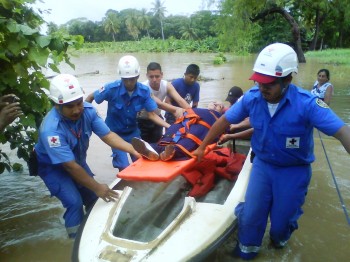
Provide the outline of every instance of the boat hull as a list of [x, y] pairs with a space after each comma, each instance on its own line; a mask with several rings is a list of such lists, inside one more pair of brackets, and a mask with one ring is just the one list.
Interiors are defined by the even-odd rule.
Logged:
[[[121, 196], [118, 201], [107, 203], [99, 199], [81, 227], [75, 243], [72, 257], [73, 261], [91, 262], [104, 261], [201, 261], [218, 247], [233, 231], [236, 225], [236, 218], [234, 214], [234, 209], [239, 203], [244, 201], [244, 197], [249, 178], [251, 168], [250, 151], [237, 180], [231, 188], [224, 183], [222, 187], [228, 192], [226, 198], [216, 203], [210, 199], [210, 192], [206, 199], [199, 201], [191, 197], [182, 197], [183, 178], [180, 176], [170, 183], [133, 182], [116, 179], [111, 185]], [[155, 230], [149, 230], [146, 224], [150, 224]], [[170, 209], [178, 209], [174, 211]]]

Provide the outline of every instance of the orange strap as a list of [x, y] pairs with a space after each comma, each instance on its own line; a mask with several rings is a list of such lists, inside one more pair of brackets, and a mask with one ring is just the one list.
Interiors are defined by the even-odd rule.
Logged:
[[[178, 135], [179, 132], [181, 135], [181, 137], [185, 137], [190, 139], [194, 141], [198, 146], [202, 144], [202, 140], [200, 139], [196, 136], [188, 132], [189, 129], [192, 124], [199, 124], [209, 129], [211, 128], [211, 125], [204, 121], [200, 119], [199, 115], [196, 114], [192, 108], [190, 109], [186, 109], [187, 114], [181, 117], [176, 120], [175, 124], [184, 123], [185, 119], [187, 120], [184, 126], [180, 128], [179, 129], [176, 133], [172, 135], [173, 138]], [[186, 154], [191, 157], [193, 158], [194, 157], [192, 153], [182, 146], [174, 142], [164, 142], [162, 141], [158, 144], [164, 146], [170, 144], [174, 144], [172, 145], [176, 146]], [[209, 111], [217, 121], [218, 117], [213, 112], [209, 110]]]
[[174, 144], [174, 146], [178, 147], [180, 149], [191, 158], [192, 158], [196, 157], [189, 151], [184, 147], [182, 145], [178, 144]]
[[203, 140], [201, 140], [196, 136], [192, 134], [188, 133], [187, 133], [183, 136], [190, 139], [194, 141], [197, 145], [201, 145], [202, 141]]

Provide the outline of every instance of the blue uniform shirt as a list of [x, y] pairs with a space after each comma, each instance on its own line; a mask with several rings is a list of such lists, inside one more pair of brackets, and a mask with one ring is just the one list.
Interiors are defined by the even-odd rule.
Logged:
[[262, 96], [258, 88], [254, 87], [245, 93], [243, 97], [230, 108], [225, 114], [227, 121], [231, 123], [238, 123], [247, 117], [250, 117], [250, 122], [254, 130], [251, 141], [252, 149], [257, 157], [267, 162], [280, 166], [288, 166], [309, 164], [313, 162], [315, 158], [313, 151], [314, 146], [313, 135], [313, 126], [325, 133], [332, 136], [345, 124], [325, 103], [308, 92], [292, 84], [290, 84], [285, 94], [281, 100], [273, 117], [270, 116], [266, 100]]
[[119, 134], [127, 134], [132, 132], [138, 128], [136, 117], [138, 112], [145, 108], [149, 113], [157, 109], [157, 104], [151, 97], [151, 93], [150, 88], [138, 82], [137, 81], [136, 87], [130, 97], [122, 81], [119, 80], [114, 82], [107, 84], [99, 90], [95, 91], [94, 96], [96, 103], [101, 103], [105, 100], [108, 101], [108, 105], [106, 121], [107, 125], [111, 128], [111, 130]]
[[[199, 99], [200, 87], [198, 83], [199, 82], [194, 82], [194, 84], [192, 85], [187, 85], [184, 80], [184, 78], [179, 78], [172, 81], [172, 84], [176, 90], [183, 99], [185, 99], [188, 104], [191, 104], [191, 102], [199, 102]], [[180, 106], [173, 100], [170, 102], [175, 106]]]
[[[42, 122], [39, 132], [39, 138], [38, 142], [35, 146], [35, 148], [39, 164], [47, 167], [75, 160], [89, 173], [92, 174], [86, 162], [86, 155], [89, 144], [89, 140], [93, 131], [97, 136], [102, 137], [108, 134], [110, 130], [101, 117], [99, 117], [94, 107], [90, 103], [84, 102], [84, 111], [81, 118], [75, 122], [63, 118], [63, 117], [55, 107], [51, 109]], [[80, 133], [80, 139], [76, 138]], [[57, 165], [57, 171], [59, 168]]]

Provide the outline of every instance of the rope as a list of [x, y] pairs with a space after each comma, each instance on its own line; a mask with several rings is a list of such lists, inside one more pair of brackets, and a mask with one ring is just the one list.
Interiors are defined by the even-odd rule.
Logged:
[[348, 212], [345, 205], [340, 191], [338, 185], [337, 181], [332, 169], [328, 156], [326, 152], [326, 150], [323, 141], [321, 137], [320, 131], [318, 129], [318, 134], [320, 138], [321, 143], [323, 148], [326, 159], [331, 172], [334, 183], [338, 194], [339, 199], [341, 203], [341, 205], [343, 209], [346, 219], [350, 227], [350, 220]]

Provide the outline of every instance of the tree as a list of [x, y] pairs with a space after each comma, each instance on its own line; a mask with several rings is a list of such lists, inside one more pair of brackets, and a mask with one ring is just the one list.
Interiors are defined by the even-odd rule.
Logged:
[[297, 20], [291, 15], [289, 11], [293, 6], [293, 1], [289, 0], [263, 1], [230, 0], [223, 0], [221, 7], [221, 16], [218, 24], [222, 32], [221, 39], [223, 39], [231, 34], [231, 39], [244, 49], [243, 45], [253, 46], [258, 33], [261, 30], [258, 24], [254, 25], [251, 24], [266, 18], [272, 14], [278, 14], [282, 16], [290, 27], [292, 32], [293, 45], [298, 57], [300, 63], [305, 62], [305, 59], [301, 44], [300, 29]]
[[321, 29], [321, 25], [325, 20], [330, 10], [330, 2], [327, 0], [311, 0], [307, 1], [296, 1], [294, 4], [294, 8], [299, 10], [303, 14], [303, 18], [306, 26], [309, 26], [312, 32], [312, 38], [309, 46], [309, 50], [312, 51], [316, 49], [316, 47]]
[[306, 62], [301, 43], [300, 31], [298, 23], [295, 20], [289, 13], [286, 9], [275, 5], [274, 5], [270, 7], [269, 7], [256, 14], [252, 17], [251, 16], [251, 21], [254, 22], [264, 18], [269, 15], [272, 14], [276, 13], [281, 14], [290, 25], [292, 29], [292, 34], [294, 42], [294, 48], [297, 54], [299, 62], [301, 63], [305, 63]]
[[[48, 88], [49, 82], [45, 77], [41, 70], [45, 66], [49, 56], [51, 57], [53, 62], [49, 66], [53, 71], [59, 72], [57, 66], [62, 60], [74, 67], [71, 63], [67, 51], [69, 46], [73, 46], [77, 48], [82, 44], [83, 40], [81, 36], [72, 37], [64, 34], [60, 31], [49, 35], [44, 35], [40, 34], [39, 29], [44, 22], [40, 15], [36, 13], [28, 4], [34, 2], [31, 0], [1, 0], [0, 6], [0, 95], [13, 93], [20, 98], [21, 107], [24, 114], [20, 119], [6, 128], [4, 132], [0, 134], [0, 142], [4, 144], [8, 143], [11, 150], [17, 149], [17, 156], [27, 161], [39, 134], [37, 131], [43, 117], [50, 107], [49, 101], [42, 88]], [[16, 163], [12, 164], [6, 153], [0, 149], [0, 173], [3, 173], [6, 168], [8, 171], [20, 169], [21, 165]]]
[[137, 13], [139, 11], [135, 10], [131, 10], [131, 11], [128, 17], [127, 17], [125, 22], [129, 35], [131, 35], [135, 41], [138, 40], [138, 37], [140, 33], [140, 31], [138, 27], [139, 20], [138, 17], [139, 17]]
[[228, 51], [238, 53], [250, 53], [254, 48], [255, 40], [260, 31], [260, 28], [258, 24], [255, 24], [250, 21], [250, 12], [253, 12], [253, 9], [246, 10], [246, 6], [244, 1], [226, 0], [217, 5], [220, 10], [220, 15], [217, 22], [216, 28], [218, 35], [220, 45], [220, 49], [224, 51]]
[[192, 26], [191, 19], [188, 19], [187, 23], [183, 26], [180, 28], [181, 38], [188, 40], [194, 40], [198, 39], [198, 36], [196, 32], [196, 29]]
[[147, 32], [147, 36], [150, 37], [149, 30], [150, 26], [151, 26], [149, 14], [148, 16], [147, 11], [144, 7], [142, 10], [141, 8], [141, 12], [138, 18], [138, 23], [140, 31], [141, 30], [145, 30]]
[[157, 19], [160, 23], [161, 27], [162, 40], [164, 41], [165, 40], [164, 33], [163, 25], [163, 21], [165, 17], [166, 9], [166, 7], [164, 7], [164, 2], [159, 1], [161, 0], [156, 0], [154, 1], [156, 2], [152, 3], [154, 7], [151, 9], [153, 12], [153, 14]]
[[59, 30], [58, 25], [54, 24], [56, 23], [50, 22], [49, 22], [47, 26], [47, 33], [48, 35], [52, 34], [57, 31]]
[[91, 21], [86, 18], [77, 18], [71, 20], [64, 25], [70, 35], [82, 35], [86, 41], [91, 42], [95, 42], [95, 35], [96, 27], [98, 27], [99, 26], [95, 23]]
[[113, 41], [115, 42], [115, 36], [118, 32], [119, 34], [120, 26], [120, 20], [119, 20], [117, 12], [113, 10], [108, 10], [104, 19], [103, 20], [103, 26], [104, 30], [107, 34], [111, 34], [112, 36]]
[[192, 25], [196, 30], [197, 35], [199, 39], [204, 39], [208, 37], [215, 37], [217, 36], [217, 32], [215, 28], [215, 27], [217, 20], [218, 15], [211, 13], [213, 12], [206, 10], [202, 10], [204, 11], [199, 11], [195, 13], [190, 16]]

